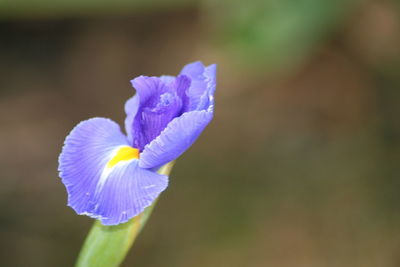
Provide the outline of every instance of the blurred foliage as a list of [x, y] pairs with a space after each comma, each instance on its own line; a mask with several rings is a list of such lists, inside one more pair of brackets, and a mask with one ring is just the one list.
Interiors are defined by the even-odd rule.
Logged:
[[213, 19], [220, 27], [218, 34], [219, 38], [230, 50], [230, 57], [237, 61], [242, 61], [246, 64], [260, 64], [264, 67], [261, 71], [277, 71], [294, 67], [312, 53], [314, 48], [333, 33], [341, 24], [345, 23], [347, 15], [351, 12], [358, 0], [265, 0], [252, 0], [248, 1], [236, 0], [227, 2], [210, 0], [211, 11], [213, 15]]
[[142, 12], [147, 10], [174, 9], [181, 7], [189, 6], [194, 4], [196, 0], [155, 0], [151, 1], [145, 0], [72, 0], [59, 0], [55, 1], [49, 0], [0, 0], [0, 18], [24, 18], [47, 17], [56, 17], [83, 16], [81, 15], [90, 16], [100, 15], [125, 14], [133, 12]]

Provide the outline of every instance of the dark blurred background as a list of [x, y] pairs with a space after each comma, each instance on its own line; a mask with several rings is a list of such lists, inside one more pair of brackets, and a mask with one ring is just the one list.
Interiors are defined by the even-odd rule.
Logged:
[[96, 116], [109, 117], [122, 124], [124, 119], [123, 103], [134, 93], [128, 80], [140, 75], [177, 74], [183, 65], [196, 60], [219, 65], [215, 118], [198, 141], [177, 163], [171, 176], [170, 187], [162, 196], [151, 219], [134, 246], [123, 266], [159, 267], [244, 266], [315, 267], [400, 266], [400, 75], [400, 3], [393, 0], [323, 0], [175, 1], [37, 0], [2, 0], [0, 7], [0, 266], [72, 266], [93, 220], [77, 215], [66, 205], [66, 192], [57, 174], [57, 158], [66, 135], [79, 121]]

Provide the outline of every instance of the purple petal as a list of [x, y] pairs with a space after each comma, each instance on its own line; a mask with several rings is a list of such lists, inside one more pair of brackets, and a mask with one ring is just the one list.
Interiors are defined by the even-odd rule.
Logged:
[[143, 105], [153, 97], [159, 94], [159, 91], [162, 91], [165, 86], [165, 84], [157, 77], [140, 76], [130, 81], [132, 85], [135, 88], [140, 100], [140, 105]]
[[209, 103], [208, 104], [213, 106], [214, 104], [214, 95], [216, 87], [216, 74], [217, 68], [216, 64], [212, 64], [205, 68], [204, 77], [205, 75], [205, 81], [207, 84], [207, 97], [209, 101]]
[[145, 207], [149, 206], [152, 202], [167, 186], [167, 177], [139, 168], [137, 160], [122, 161], [112, 167], [107, 167], [107, 163], [114, 157], [119, 148], [129, 145], [126, 138], [121, 132], [120, 128], [115, 122], [104, 118], [94, 118], [82, 122], [75, 127], [67, 137], [59, 161], [59, 168], [60, 176], [68, 191], [68, 205], [78, 213], [99, 219], [105, 224], [116, 224], [124, 222], [141, 212]]
[[[139, 97], [140, 106], [136, 115], [133, 121], [131, 130], [133, 138], [133, 146], [141, 150], [161, 133], [172, 119], [182, 114], [182, 107], [186, 98], [186, 90], [190, 85], [190, 80], [185, 76], [183, 75], [178, 77], [173, 81], [167, 77], [162, 79], [155, 77], [149, 77], [141, 76], [133, 80], [132, 83], [136, 89]], [[170, 80], [169, 84], [164, 83], [163, 80]], [[127, 124], [131, 121], [127, 119]]]
[[95, 218], [99, 218], [104, 225], [114, 225], [122, 223], [139, 214], [147, 207], [151, 205], [161, 192], [165, 190], [168, 184], [168, 177], [148, 170], [143, 169], [138, 166], [138, 160], [133, 160], [125, 164], [118, 164], [108, 176], [100, 192], [98, 192], [95, 201], [97, 205], [88, 215], [93, 214]]
[[125, 106], [125, 112], [127, 116], [126, 115], [125, 122], [125, 129], [127, 134], [128, 140], [131, 145], [133, 145], [133, 135], [132, 128], [133, 122], [138, 110], [139, 106], [139, 97], [137, 94], [126, 101]]
[[205, 67], [200, 61], [195, 62], [191, 63], [190, 63], [183, 67], [181, 74], [182, 74], [189, 76], [192, 80], [199, 80], [203, 79], [203, 75]]
[[185, 113], [180, 117], [176, 118], [170, 122], [165, 130], [155, 139], [149, 144], [145, 146], [144, 150], [141, 154], [139, 162], [139, 166], [142, 168], [152, 168], [160, 166], [177, 158], [191, 146], [211, 120], [213, 116], [212, 111], [207, 111], [203, 110], [201, 111], [194, 111]]
[[161, 76], [160, 77], [160, 78], [164, 83], [168, 85], [175, 81], [175, 79], [176, 77], [168, 75], [163, 75]]
[[184, 111], [203, 110], [208, 109], [210, 105], [213, 105], [214, 103], [213, 97], [216, 85], [216, 65], [214, 64], [206, 67], [200, 62], [195, 62], [185, 66], [180, 73], [187, 76], [191, 79], [191, 85], [187, 92], [189, 99], [188, 104], [184, 106]]
[[82, 213], [93, 209], [95, 204], [92, 199], [103, 170], [109, 160], [113, 157], [113, 153], [118, 147], [128, 145], [126, 138], [121, 132], [119, 126], [114, 122], [108, 119], [102, 118], [94, 118], [79, 123], [71, 132], [67, 137], [59, 159], [59, 165], [60, 177], [67, 188], [70, 206], [75, 209], [77, 213]]

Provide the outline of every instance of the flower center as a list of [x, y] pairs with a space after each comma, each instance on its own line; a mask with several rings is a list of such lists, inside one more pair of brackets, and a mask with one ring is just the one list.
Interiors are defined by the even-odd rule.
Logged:
[[161, 112], [166, 111], [166, 107], [167, 108], [176, 101], [176, 95], [175, 95], [168, 92], [159, 96], [159, 101], [155, 107], [150, 109], [153, 112]]
[[117, 164], [121, 161], [126, 161], [134, 159], [139, 159], [139, 149], [133, 148], [129, 146], [124, 146], [120, 148], [119, 149], [113, 158], [107, 163], [107, 167], [110, 168], [114, 167]]

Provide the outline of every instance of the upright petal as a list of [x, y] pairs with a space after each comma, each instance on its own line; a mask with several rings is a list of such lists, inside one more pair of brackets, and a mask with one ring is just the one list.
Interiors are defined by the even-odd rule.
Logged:
[[204, 76], [206, 77], [205, 81], [207, 84], [207, 93], [209, 101], [209, 105], [214, 105], [214, 95], [216, 87], [216, 78], [217, 66], [216, 64], [212, 64], [205, 68]]
[[170, 75], [164, 75], [160, 76], [160, 78], [164, 83], [168, 85], [175, 81], [175, 77]]
[[184, 108], [184, 112], [196, 110], [206, 110], [211, 105], [213, 105], [213, 95], [215, 90], [216, 82], [216, 66], [215, 64], [205, 67], [202, 63], [198, 61], [187, 65], [182, 69], [181, 74], [187, 75], [191, 80], [191, 85], [187, 92], [189, 99], [188, 104]]
[[139, 164], [140, 168], [152, 168], [160, 166], [177, 158], [191, 146], [211, 120], [213, 116], [212, 111], [207, 111], [203, 110], [201, 111], [196, 111], [188, 112], [170, 122], [165, 130], [156, 138], [150, 144], [146, 145], [140, 157]]
[[105, 224], [116, 224], [124, 222], [141, 212], [146, 207], [167, 187], [167, 177], [145, 170], [138, 168], [138, 159], [122, 157], [120, 161], [114, 161], [121, 148], [130, 148], [126, 138], [121, 132], [119, 126], [111, 120], [103, 118], [95, 118], [82, 122], [75, 127], [67, 137], [59, 161], [59, 168], [60, 176], [68, 192], [68, 205], [74, 209], [77, 213], [99, 219]]
[[183, 67], [181, 74], [187, 75], [188, 76], [193, 80], [202, 80], [205, 67], [202, 62], [198, 61], [196, 62], [190, 63]]
[[[142, 151], [145, 145], [149, 143], [160, 134], [171, 120], [182, 114], [182, 107], [186, 97], [185, 91], [190, 85], [190, 79], [183, 75], [171, 81], [170, 79], [162, 79], [155, 77], [148, 77], [142, 76], [135, 79], [132, 82], [136, 89], [139, 97], [139, 106], [138, 111], [133, 121], [132, 126], [133, 146], [138, 148]], [[170, 80], [167, 85], [163, 80]]]
[[135, 95], [127, 100], [124, 107], [125, 111], [126, 114], [128, 115], [133, 114], [131, 115], [136, 115], [137, 112], [139, 107], [139, 98], [138, 94], [135, 94]]
[[130, 81], [132, 85], [136, 90], [136, 92], [139, 97], [140, 101], [140, 105], [149, 105], [148, 101], [156, 100], [160, 93], [164, 92], [167, 90], [166, 85], [161, 79], [157, 77], [140, 76]]
[[139, 106], [139, 98], [138, 94], [136, 94], [125, 102], [125, 111], [126, 115], [125, 122], [125, 130], [127, 134], [128, 140], [131, 146], [132, 144], [133, 146], [133, 122], [138, 110]]

